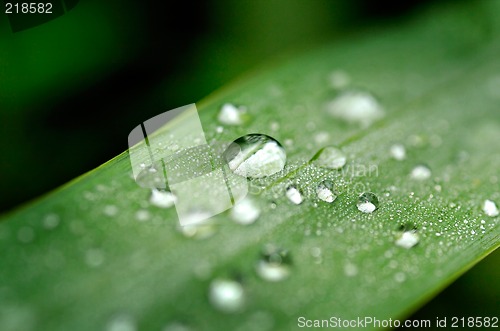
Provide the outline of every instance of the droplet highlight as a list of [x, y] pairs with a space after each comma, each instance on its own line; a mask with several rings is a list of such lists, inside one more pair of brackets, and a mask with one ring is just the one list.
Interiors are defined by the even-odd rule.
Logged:
[[244, 225], [248, 225], [254, 223], [259, 217], [261, 212], [259, 207], [253, 199], [249, 197], [245, 197], [245, 198], [238, 202], [236, 204], [230, 211], [230, 216], [236, 223]]
[[325, 202], [332, 203], [337, 197], [333, 182], [329, 180], [325, 180], [320, 183], [317, 188], [316, 192], [319, 199]]
[[488, 199], [486, 200], [485, 200], [483, 204], [483, 208], [482, 208], [484, 212], [487, 216], [494, 217], [498, 216], [500, 213], [498, 208], [494, 201]]
[[430, 178], [432, 174], [430, 169], [425, 165], [416, 165], [412, 170], [410, 176], [412, 179], [420, 181], [429, 179]]
[[327, 110], [329, 114], [348, 123], [356, 124], [367, 127], [384, 116], [384, 111], [381, 105], [373, 95], [365, 91], [357, 90], [344, 91], [327, 104]]
[[151, 195], [149, 201], [152, 205], [153, 205], [160, 208], [169, 208], [173, 206], [176, 200], [176, 198], [174, 194], [168, 191], [154, 189], [151, 191]]
[[361, 194], [358, 198], [357, 206], [358, 210], [364, 213], [371, 213], [377, 209], [379, 205], [379, 201], [377, 196], [374, 193], [370, 192], [366, 192]]
[[289, 201], [291, 201], [293, 204], [298, 205], [302, 203], [303, 201], [303, 196], [300, 190], [294, 186], [291, 186], [287, 187], [285, 194]]
[[240, 125], [244, 123], [247, 119], [248, 115], [246, 113], [246, 108], [242, 106], [237, 106], [233, 104], [227, 103], [221, 106], [221, 108], [219, 112], [218, 119], [222, 124], [231, 125]]
[[223, 312], [228, 313], [234, 313], [242, 310], [245, 303], [245, 299], [244, 290], [242, 286], [239, 282], [233, 280], [221, 279], [217, 279], [212, 281], [210, 285], [209, 294], [209, 300], [213, 307]]
[[391, 157], [395, 159], [396, 160], [401, 161], [405, 159], [406, 157], [406, 150], [403, 144], [395, 144], [390, 147], [390, 151]]

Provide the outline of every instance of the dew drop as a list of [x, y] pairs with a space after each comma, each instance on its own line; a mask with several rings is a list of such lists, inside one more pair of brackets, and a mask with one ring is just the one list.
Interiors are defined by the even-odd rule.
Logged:
[[358, 274], [358, 270], [357, 266], [349, 262], [344, 265], [344, 271], [345, 275], [349, 277], [353, 277], [357, 275]]
[[390, 151], [391, 156], [395, 159], [399, 161], [401, 161], [405, 159], [406, 157], [406, 150], [403, 144], [395, 144], [391, 146]]
[[143, 209], [136, 211], [135, 216], [136, 220], [140, 222], [144, 222], [149, 220], [151, 215], [150, 215], [149, 211]]
[[331, 87], [336, 89], [343, 88], [346, 86], [350, 83], [350, 78], [348, 74], [344, 71], [340, 70], [336, 70], [332, 72], [331, 72], [328, 78], [329, 78], [329, 82]]
[[333, 116], [349, 123], [358, 124], [364, 127], [367, 127], [377, 120], [384, 116], [384, 110], [374, 96], [367, 92], [356, 90], [352, 90], [350, 91], [346, 91], [340, 94], [333, 100], [327, 104], [327, 111]]
[[176, 198], [174, 194], [168, 191], [153, 189], [149, 200], [151, 204], [157, 207], [164, 208], [168, 208], [173, 206], [176, 200]]
[[286, 161], [286, 152], [279, 142], [269, 136], [261, 134], [249, 134], [235, 140], [224, 153], [225, 158], [228, 163], [230, 169], [236, 174], [244, 177], [253, 178], [260, 178], [272, 175], [280, 171], [284, 168]]
[[404, 273], [400, 272], [399, 272], [394, 275], [394, 277], [395, 281], [401, 283], [405, 281], [406, 279], [406, 275]]
[[410, 177], [415, 180], [425, 180], [430, 178], [431, 176], [431, 171], [427, 166], [423, 165], [418, 165], [414, 167], [411, 172]]
[[325, 180], [318, 185], [316, 192], [319, 199], [326, 202], [331, 203], [337, 198], [335, 191], [333, 182], [329, 180]]
[[416, 234], [416, 229], [406, 230], [403, 228], [401, 232], [397, 235], [395, 243], [398, 246], [408, 249], [413, 247], [419, 243], [419, 237], [417, 233]]
[[60, 221], [59, 215], [51, 213], [46, 215], [43, 220], [43, 224], [46, 229], [53, 229], [57, 227]]
[[245, 107], [239, 106], [239, 107], [229, 103], [225, 103], [221, 108], [218, 116], [218, 120], [222, 123], [228, 125], [241, 125], [246, 121], [247, 117], [246, 111]]
[[117, 207], [114, 205], [108, 205], [106, 206], [105, 206], [103, 211], [105, 215], [112, 217], [113, 216], [117, 215], [118, 211], [118, 207]]
[[98, 267], [103, 264], [105, 258], [103, 253], [102, 250], [98, 249], [88, 249], [85, 254], [85, 260], [86, 264], [90, 267]]
[[371, 213], [377, 209], [379, 205], [378, 197], [373, 193], [369, 192], [365, 192], [360, 195], [358, 199], [357, 206], [358, 210], [364, 213]]
[[121, 314], [123, 315], [118, 315], [113, 317], [108, 323], [107, 326], [106, 331], [136, 331], [137, 329], [135, 320], [130, 316], [129, 315]]
[[209, 292], [209, 299], [212, 305], [217, 309], [223, 312], [228, 313], [232, 313], [236, 312], [241, 311], [245, 303], [245, 299], [244, 290], [242, 286], [239, 282], [233, 280], [221, 279], [216, 279], [211, 282]]
[[483, 210], [486, 215], [491, 217], [495, 217], [499, 215], [499, 210], [497, 206], [494, 201], [488, 199], [484, 201], [483, 206]]
[[239, 224], [246, 225], [254, 223], [260, 215], [260, 210], [258, 206], [254, 200], [248, 197], [246, 197], [240, 201], [232, 208], [230, 212], [230, 216], [235, 222]]
[[256, 267], [256, 271], [259, 276], [263, 279], [267, 281], [274, 282], [281, 281], [287, 278], [290, 274], [291, 258], [287, 250], [282, 249], [268, 243], [263, 249], [261, 253], [261, 257], [257, 263]]
[[339, 169], [343, 167], [346, 163], [347, 158], [345, 153], [341, 151], [341, 150], [337, 148], [332, 146], [328, 146], [320, 150], [313, 158], [313, 163], [318, 166], [325, 168], [332, 169]]
[[138, 185], [144, 188], [148, 188], [155, 189], [153, 188], [162, 189], [168, 189], [168, 185], [163, 171], [163, 166], [160, 162], [156, 162], [154, 165], [148, 166], [143, 169], [137, 176], [135, 180]]
[[303, 202], [303, 198], [302, 194], [299, 189], [298, 189], [294, 186], [290, 186], [288, 187], [287, 188], [285, 194], [288, 199], [294, 204], [298, 205], [302, 203]]
[[194, 224], [179, 226], [178, 229], [185, 237], [200, 240], [209, 238], [213, 236], [216, 232], [216, 228], [214, 224], [208, 223], [206, 224]]

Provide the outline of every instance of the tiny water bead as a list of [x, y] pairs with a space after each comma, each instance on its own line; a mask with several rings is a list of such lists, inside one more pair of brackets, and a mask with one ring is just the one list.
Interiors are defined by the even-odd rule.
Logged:
[[358, 210], [364, 213], [371, 213], [377, 209], [379, 205], [379, 201], [377, 196], [374, 193], [370, 192], [366, 192], [361, 194], [358, 198], [357, 205]]
[[221, 108], [218, 116], [218, 120], [222, 123], [228, 125], [240, 125], [244, 123], [247, 119], [246, 108], [242, 106], [237, 106], [233, 104], [227, 103], [221, 106]]
[[390, 147], [390, 151], [391, 157], [395, 159], [396, 160], [401, 161], [405, 159], [406, 157], [406, 150], [403, 144], [395, 144]]
[[136, 323], [133, 317], [129, 315], [123, 314], [122, 315], [118, 315], [113, 317], [108, 323], [107, 326], [106, 331], [136, 331], [137, 329]]
[[348, 90], [340, 94], [334, 99], [327, 104], [327, 110], [332, 116], [340, 119], [346, 122], [354, 124], [358, 124], [364, 127], [367, 127], [377, 120], [384, 116], [384, 110], [375, 97], [366, 91], [356, 90]]
[[336, 170], [342, 168], [346, 164], [347, 158], [345, 153], [338, 148], [331, 146], [327, 146], [322, 149], [314, 156], [313, 160], [313, 164], [314, 164], [320, 167]]
[[397, 235], [395, 243], [398, 246], [408, 249], [413, 247], [419, 243], [419, 237], [416, 231], [416, 229], [411, 229], [413, 230], [403, 230]]
[[410, 177], [415, 180], [426, 180], [430, 178], [431, 176], [431, 172], [430, 168], [425, 165], [418, 165], [414, 167], [411, 172]]
[[245, 297], [244, 290], [242, 286], [239, 282], [233, 280], [223, 279], [216, 279], [211, 282], [209, 292], [209, 300], [212, 305], [217, 309], [223, 312], [228, 313], [234, 313], [242, 310], [244, 306], [245, 302]]
[[483, 206], [483, 210], [486, 215], [491, 217], [495, 217], [499, 215], [500, 213], [498, 208], [494, 201], [488, 199], [484, 201]]
[[337, 198], [333, 182], [329, 180], [325, 180], [320, 183], [317, 188], [316, 192], [319, 199], [326, 202], [331, 203]]
[[244, 199], [236, 203], [236, 205], [232, 208], [230, 212], [230, 216], [236, 223], [244, 225], [252, 224], [257, 220], [260, 215], [260, 210], [257, 204], [253, 199], [249, 197], [245, 197]]
[[294, 204], [298, 205], [302, 203], [303, 202], [303, 198], [302, 194], [300, 190], [294, 186], [288, 186], [285, 193], [286, 197]]
[[231, 171], [238, 175], [249, 178], [261, 178], [269, 176], [283, 170], [286, 162], [286, 152], [280, 143], [272, 137], [262, 134], [249, 134], [235, 140], [227, 149], [224, 153], [225, 159]]
[[174, 194], [168, 191], [162, 190], [154, 189], [151, 191], [151, 195], [149, 200], [151, 204], [157, 207], [164, 208], [168, 208], [174, 205], [176, 198]]
[[263, 279], [267, 281], [274, 282], [281, 281], [285, 279], [290, 275], [291, 259], [290, 255], [288, 251], [271, 244], [267, 244], [263, 249], [261, 253], [261, 257], [257, 263], [256, 267], [256, 271], [259, 276]]

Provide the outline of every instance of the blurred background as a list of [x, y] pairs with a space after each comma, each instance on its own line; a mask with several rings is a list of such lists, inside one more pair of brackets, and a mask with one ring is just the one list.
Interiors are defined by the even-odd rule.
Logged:
[[[0, 161], [1, 187], [0, 212], [5, 212], [45, 193], [98, 166], [127, 149], [127, 135], [138, 123], [167, 110], [197, 101], [246, 72], [287, 55], [307, 50], [325, 42], [336, 42], [413, 20], [436, 7], [470, 3], [474, 1], [373, 1], [369, 0], [333, 1], [263, 1], [206, 1], [201, 4], [178, 2], [174, 6], [166, 2], [119, 0], [73, 0], [66, 4], [66, 13], [48, 22], [15, 32], [3, 10], [0, 14], [0, 147], [2, 154]], [[496, 252], [486, 259], [413, 316], [413, 318], [434, 318], [438, 316], [494, 316], [499, 310], [500, 253]]]

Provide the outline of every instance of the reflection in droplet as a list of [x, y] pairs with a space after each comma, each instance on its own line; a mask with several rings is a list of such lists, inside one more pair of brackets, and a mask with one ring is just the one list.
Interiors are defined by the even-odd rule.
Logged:
[[302, 203], [303, 202], [303, 198], [302, 194], [300, 190], [294, 186], [291, 186], [287, 187], [285, 194], [288, 199], [294, 204], [298, 205]]
[[272, 175], [280, 171], [284, 168], [286, 161], [286, 152], [279, 142], [269, 136], [261, 134], [249, 134], [235, 140], [224, 153], [225, 158], [231, 170], [238, 175], [250, 178], [260, 178]]
[[334, 201], [337, 197], [334, 186], [333, 182], [329, 180], [325, 180], [319, 184], [316, 191], [318, 198], [323, 201], [330, 203]]
[[379, 204], [378, 198], [374, 193], [368, 192], [364, 192], [366, 193], [361, 194], [358, 199], [357, 206], [358, 210], [359, 210], [364, 213], [371, 213], [377, 209]]

